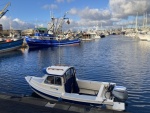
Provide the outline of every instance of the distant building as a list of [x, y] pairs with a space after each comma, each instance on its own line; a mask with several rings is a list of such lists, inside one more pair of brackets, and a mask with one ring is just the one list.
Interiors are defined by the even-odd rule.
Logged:
[[12, 33], [15, 35], [20, 34], [21, 36], [21, 30], [4, 30], [0, 31], [0, 33], [1, 37], [2, 35], [7, 37], [10, 36], [11, 32]]
[[34, 29], [25, 29], [27, 30], [23, 30], [22, 33], [23, 36], [28, 35], [33, 36], [34, 34]]

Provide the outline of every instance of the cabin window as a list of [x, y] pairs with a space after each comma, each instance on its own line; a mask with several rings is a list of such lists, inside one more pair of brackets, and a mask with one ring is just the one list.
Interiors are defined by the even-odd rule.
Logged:
[[58, 85], [62, 85], [61, 81], [61, 77], [55, 77], [55, 84]]
[[51, 84], [58, 85], [62, 85], [61, 78], [62, 77], [57, 76], [59, 77], [55, 76], [48, 76], [45, 81], [46, 84]]
[[50, 84], [54, 84], [54, 76], [48, 76], [45, 81], [45, 83]]
[[70, 68], [67, 72], [66, 70], [65, 76], [66, 82], [70, 77], [71, 79], [71, 72]]

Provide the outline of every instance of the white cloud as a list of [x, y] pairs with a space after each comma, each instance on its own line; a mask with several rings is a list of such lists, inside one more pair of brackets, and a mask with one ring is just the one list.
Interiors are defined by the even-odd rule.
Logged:
[[[86, 7], [82, 9], [73, 8], [69, 10], [69, 15], [66, 16], [71, 18], [70, 19], [70, 25], [65, 24], [65, 27], [68, 28], [73, 28], [92, 27], [97, 25], [98, 23], [99, 27], [103, 22], [103, 26], [112, 26], [115, 21], [116, 24], [114, 25], [127, 25], [132, 24], [133, 26], [135, 20], [133, 20], [129, 22], [128, 18], [129, 16], [133, 16], [135, 17], [137, 13], [142, 16], [146, 11], [149, 14], [150, 14], [150, 4], [149, 0], [109, 0], [109, 5], [108, 3], [109, 8], [105, 9], [92, 8]], [[30, 24], [21, 20], [18, 18], [12, 19], [5, 16], [0, 20], [0, 23], [2, 23], [5, 29], [9, 29], [10, 24], [8, 23], [10, 22], [12, 23], [12, 27], [16, 29], [22, 29], [34, 27], [34, 26], [32, 23]], [[73, 0], [55, 0], [55, 4], [48, 4], [43, 6], [44, 9], [58, 9], [58, 3], [69, 3], [75, 1]], [[142, 24], [142, 19], [140, 21]], [[75, 19], [73, 20], [71, 20], [71, 19]], [[148, 22], [149, 22], [149, 20], [148, 18]], [[124, 22], [121, 21], [124, 20]], [[149, 17], [150, 15], [148, 17], [149, 19]]]
[[109, 0], [109, 5], [112, 12], [113, 17], [120, 18], [127, 18], [127, 17], [132, 15], [136, 15], [138, 11], [139, 16], [140, 15], [143, 15], [143, 13], [148, 12], [150, 12], [150, 4], [149, 0]]
[[103, 23], [103, 25], [112, 25], [112, 21], [114, 20], [110, 20], [111, 18], [111, 13], [109, 9], [99, 9], [95, 8], [91, 9], [88, 7], [83, 8], [85, 9], [78, 9], [74, 8], [70, 9], [69, 14], [76, 16], [77, 16], [81, 19], [79, 20], [75, 22], [75, 21], [72, 23], [70, 24], [73, 26], [72, 24], [75, 24], [73, 25], [77, 27], [81, 27], [81, 26], [85, 28], [86, 27], [92, 27], [97, 25], [97, 23], [100, 27], [101, 23]]
[[[112, 15], [111, 20], [115, 22], [115, 25], [122, 26], [120, 25], [126, 26], [131, 25], [129, 26], [134, 26], [135, 24], [135, 18], [138, 12], [138, 25], [142, 26], [143, 22], [143, 14], [147, 12], [149, 15], [150, 11], [150, 4], [149, 0], [109, 0], [109, 7], [111, 11]], [[130, 17], [132, 17], [132, 21], [131, 19]], [[149, 24], [149, 21], [148, 22]]]
[[57, 4], [58, 3], [64, 2], [64, 0], [56, 0]]
[[100, 9], [94, 8], [96, 9], [91, 9], [88, 7], [85, 8], [81, 10], [77, 9], [74, 8], [69, 11], [69, 13], [73, 15], [77, 15], [82, 19], [88, 19], [92, 21], [95, 20], [97, 20], [110, 19], [111, 15], [110, 11], [108, 9], [104, 10], [105, 9]]
[[65, 2], [65, 1], [69, 3], [75, 0], [56, 0], [57, 3], [61, 3]]
[[3, 29], [10, 29], [10, 25], [13, 29], [18, 30], [23, 30], [29, 28], [34, 28], [35, 25], [31, 23], [29, 23], [22, 21], [21, 20], [17, 18], [12, 20], [10, 17], [4, 16], [0, 19], [0, 25], [1, 23], [3, 25]]
[[57, 5], [55, 4], [51, 4], [50, 7], [52, 9], [57, 9]]
[[11, 19], [6, 17], [7, 16], [3, 16], [0, 20], [0, 25], [1, 23], [3, 25], [3, 29], [9, 29], [10, 27], [10, 25]]
[[[135, 23], [135, 16], [137, 15], [137, 11], [140, 17], [141, 15], [142, 17], [145, 12], [150, 13], [150, 4], [149, 0], [109, 0], [109, 9], [101, 9], [85, 7], [84, 9], [80, 9], [74, 8], [70, 9], [69, 13], [75, 16], [79, 16], [77, 17], [81, 19], [78, 21], [74, 22], [74, 26], [92, 26], [96, 25], [96, 23], [100, 25], [102, 22], [104, 26], [111, 26], [115, 24], [113, 23], [117, 23], [114, 25], [134, 25]], [[141, 17], [138, 19], [140, 25], [143, 25], [141, 24], [143, 20], [143, 18]], [[128, 21], [129, 16], [130, 16], [134, 17], [133, 20]], [[124, 21], [124, 22], [122, 21], [123, 19]], [[148, 21], [149, 23], [149, 18]]]
[[78, 10], [76, 8], [72, 8], [69, 12], [69, 14], [76, 15], [78, 14]]
[[55, 4], [51, 4], [49, 5], [47, 4], [42, 7], [45, 9], [57, 9], [59, 7]]
[[24, 24], [26, 23], [17, 18], [16, 18], [12, 20], [14, 21], [12, 22], [15, 22], [23, 25]]
[[75, 1], [73, 0], [67, 0], [68, 3]]

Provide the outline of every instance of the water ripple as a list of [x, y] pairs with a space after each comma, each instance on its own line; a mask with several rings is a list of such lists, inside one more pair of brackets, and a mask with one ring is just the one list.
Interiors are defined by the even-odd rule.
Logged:
[[120, 85], [126, 86], [128, 90], [129, 94], [129, 98], [127, 101], [128, 105], [127, 110], [128, 112], [137, 113], [149, 113], [150, 109], [150, 76], [149, 78], [150, 73], [149, 68], [150, 70], [150, 42], [140, 41], [126, 37], [120, 36], [109, 36], [106, 38], [104, 38], [97, 41], [85, 42], [78, 46], [65, 47], [55, 48], [49, 48], [33, 50], [24, 49], [7, 53], [0, 54], [0, 89], [1, 93], [9, 93], [31, 95], [32, 92], [24, 78], [27, 75], [43, 76], [42, 69], [45, 67], [51, 65], [58, 64], [59, 60], [59, 53], [60, 55], [60, 61], [62, 64], [66, 64], [75, 66], [78, 78], [83, 79], [110, 82], [114, 82]]

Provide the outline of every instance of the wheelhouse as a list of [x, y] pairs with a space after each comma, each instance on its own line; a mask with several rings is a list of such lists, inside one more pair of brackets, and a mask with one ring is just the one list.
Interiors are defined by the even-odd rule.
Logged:
[[67, 93], [79, 93], [79, 88], [77, 83], [75, 74], [76, 72], [74, 67], [55, 66], [51, 67], [53, 66], [49, 67], [45, 69], [44, 68], [44, 72], [46, 75], [46, 79], [45, 77], [44, 83], [47, 84], [59, 86], [64, 86], [64, 91]]

